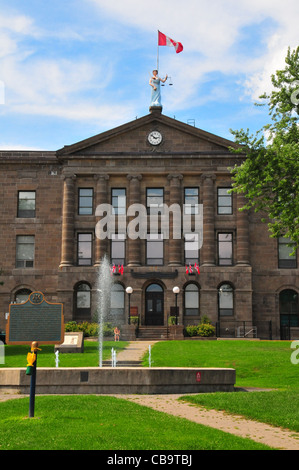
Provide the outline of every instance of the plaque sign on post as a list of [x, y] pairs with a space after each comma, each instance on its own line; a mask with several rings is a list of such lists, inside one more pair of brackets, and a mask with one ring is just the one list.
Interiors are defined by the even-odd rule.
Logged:
[[10, 304], [9, 309], [9, 314], [6, 327], [6, 343], [23, 345], [30, 344], [32, 353], [34, 353], [35, 360], [32, 368], [30, 388], [30, 394], [29, 417], [34, 417], [34, 411], [36, 375], [37, 353], [40, 344], [62, 344], [64, 341], [64, 327], [63, 304], [59, 303], [52, 303], [45, 300], [43, 293], [39, 292], [32, 292], [26, 302], [19, 304]]
[[6, 328], [6, 344], [32, 344], [35, 340], [40, 344], [61, 344], [64, 340], [64, 327], [63, 304], [59, 303], [50, 303], [44, 299], [44, 295], [40, 292], [32, 292], [26, 302], [19, 304], [10, 304], [9, 309], [9, 315]]

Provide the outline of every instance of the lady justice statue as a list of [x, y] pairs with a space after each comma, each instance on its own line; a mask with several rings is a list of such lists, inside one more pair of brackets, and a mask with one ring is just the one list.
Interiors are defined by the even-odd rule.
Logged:
[[160, 82], [165, 83], [168, 77], [166, 73], [165, 79], [161, 79], [158, 75], [158, 70], [153, 70], [153, 74], [149, 80], [149, 84], [152, 88], [151, 100], [150, 107], [158, 107], [162, 108]]

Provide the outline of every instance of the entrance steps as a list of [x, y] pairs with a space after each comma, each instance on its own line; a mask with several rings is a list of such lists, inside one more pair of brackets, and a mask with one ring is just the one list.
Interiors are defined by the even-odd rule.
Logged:
[[139, 327], [137, 336], [136, 340], [144, 341], [145, 340], [167, 340], [168, 338], [167, 327], [165, 326], [143, 326]]

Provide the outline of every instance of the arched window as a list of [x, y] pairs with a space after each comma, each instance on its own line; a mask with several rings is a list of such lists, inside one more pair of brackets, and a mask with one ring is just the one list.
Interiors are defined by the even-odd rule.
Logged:
[[15, 302], [18, 303], [23, 303], [27, 301], [29, 296], [32, 292], [31, 290], [25, 288], [18, 290], [15, 294]]
[[280, 292], [279, 298], [280, 314], [280, 318], [281, 326], [288, 326], [297, 327], [299, 326], [298, 311], [298, 294], [295, 290], [287, 289]]
[[86, 320], [91, 318], [91, 289], [89, 284], [84, 282], [80, 282], [75, 288], [74, 295], [74, 317], [79, 320]]
[[199, 315], [199, 289], [197, 285], [193, 283], [189, 283], [185, 288], [184, 293], [184, 314], [187, 315]]
[[226, 316], [232, 316], [234, 313], [234, 294], [232, 286], [229, 284], [223, 284], [219, 287], [218, 292], [218, 311], [219, 317]]
[[124, 288], [121, 284], [117, 283], [112, 286], [111, 293], [111, 295], [110, 314], [115, 316], [115, 315], [119, 316], [125, 314], [125, 293]]

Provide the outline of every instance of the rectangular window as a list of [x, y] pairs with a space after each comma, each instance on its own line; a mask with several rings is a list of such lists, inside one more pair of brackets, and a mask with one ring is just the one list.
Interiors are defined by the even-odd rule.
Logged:
[[184, 213], [188, 215], [198, 214], [199, 194], [199, 189], [197, 188], [184, 188]]
[[35, 236], [21, 235], [16, 237], [16, 268], [32, 268], [34, 265], [35, 240]]
[[185, 264], [187, 265], [191, 264], [192, 265], [196, 263], [199, 264], [199, 251], [198, 246], [199, 248], [198, 239], [198, 234], [196, 233], [188, 233], [190, 234], [185, 234], [185, 248], [184, 246], [185, 254]]
[[294, 246], [295, 246], [288, 237], [279, 237], [278, 242], [278, 267], [281, 268], [296, 268], [297, 266], [296, 258], [297, 258], [296, 254], [296, 250], [294, 254], [293, 252]]
[[125, 215], [126, 213], [126, 189], [113, 188], [112, 191], [112, 201], [113, 213], [116, 215]]
[[35, 191], [19, 191], [18, 194], [18, 209], [17, 216], [20, 218], [34, 218], [35, 216], [36, 202], [36, 195]]
[[163, 265], [163, 235], [161, 234], [147, 234], [146, 257], [146, 264], [149, 265]]
[[88, 266], [92, 265], [92, 233], [79, 233], [78, 235], [77, 250], [77, 262], [79, 266]]
[[233, 237], [232, 233], [218, 233], [218, 264], [221, 265], [232, 265], [233, 263]]
[[79, 188], [79, 195], [78, 210], [78, 214], [81, 215], [92, 215], [93, 213], [93, 189], [91, 188]]
[[114, 234], [113, 236], [112, 234], [111, 245], [111, 262], [117, 266], [120, 265], [124, 265], [125, 263], [125, 235], [123, 234]]
[[[150, 214], [156, 214], [161, 213], [162, 206], [164, 202], [164, 192], [163, 188], [147, 188], [146, 193], [146, 199], [147, 213]], [[160, 205], [160, 209], [159, 211], [159, 207]]]
[[228, 194], [231, 188], [218, 188], [218, 214], [225, 215], [223, 214], [227, 214], [229, 215], [233, 213], [232, 202], [232, 194]]

